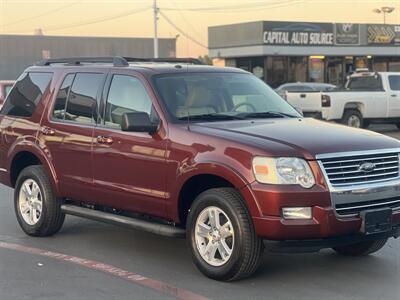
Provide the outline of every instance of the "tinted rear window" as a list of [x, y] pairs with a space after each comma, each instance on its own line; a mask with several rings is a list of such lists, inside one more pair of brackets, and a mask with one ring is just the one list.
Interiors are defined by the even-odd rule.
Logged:
[[291, 85], [293, 86], [288, 86], [283, 88], [283, 90], [287, 90], [289, 92], [310, 92], [317, 91], [315, 90], [309, 86], [303, 85]]
[[103, 79], [105, 75], [104, 74], [90, 73], [78, 73], [76, 75], [69, 93], [67, 103], [65, 116], [65, 120], [72, 121], [79, 123], [86, 124], [96, 123], [97, 117], [97, 94], [102, 84]]
[[348, 89], [353, 90], [368, 90], [366, 91], [382, 90], [382, 85], [381, 78], [378, 76], [361, 76], [359, 77], [352, 77], [347, 87]]
[[75, 74], [68, 74], [65, 78], [61, 86], [57, 95], [53, 109], [53, 116], [54, 118], [63, 120], [65, 117], [65, 112], [67, 100], [70, 90]]
[[25, 73], [21, 75], [14, 87], [11, 91], [3, 108], [1, 112], [2, 114], [21, 117], [31, 117], [40, 101], [52, 78], [53, 73], [41, 73], [31, 72], [29, 73]]
[[389, 76], [389, 81], [391, 90], [396, 91], [400, 91], [400, 76], [396, 76], [398, 75], [394, 76]]

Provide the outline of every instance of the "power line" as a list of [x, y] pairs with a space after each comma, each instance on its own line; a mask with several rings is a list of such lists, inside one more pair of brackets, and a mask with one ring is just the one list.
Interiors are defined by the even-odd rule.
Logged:
[[173, 1], [178, 8], [178, 12], [182, 18], [189, 27], [191, 27], [192, 31], [198, 36], [202, 36], [192, 23], [187, 19], [182, 10], [180, 4], [174, 1]]
[[[195, 8], [179, 8], [182, 10], [196, 12], [225, 12], [229, 10], [240, 11], [244, 9], [248, 11], [251, 10], [255, 10], [266, 9], [284, 6], [295, 4], [298, 4], [304, 2], [304, 0], [293, 0], [289, 1], [278, 1], [271, 3], [267, 3], [257, 2], [227, 6], [228, 5], [220, 6], [199, 7]], [[162, 7], [163, 10], [175, 11], [180, 9], [173, 7]]]
[[104, 22], [116, 19], [121, 18], [146, 11], [151, 9], [151, 7], [150, 6], [139, 9], [131, 10], [132, 11], [127, 11], [123, 13], [116, 14], [108, 17], [106, 17], [95, 19], [90, 20], [83, 22], [78, 23], [74, 23], [60, 27], [48, 28], [44, 28], [45, 31], [54, 31], [66, 29], [83, 26], [95, 24]]
[[208, 49], [208, 47], [195, 39], [195, 38], [192, 37], [176, 25], [161, 11], [159, 11], [159, 13], [167, 23], [168, 23], [180, 33], [188, 39], [195, 43], [196, 44], [206, 49]]
[[46, 11], [40, 14], [23, 19], [12, 22], [7, 24], [3, 24], [3, 27], [6, 27], [22, 23], [39, 18], [44, 16], [58, 12], [75, 5], [79, 4], [84, 1], [82, 0], [80, 0], [78, 1], [64, 5], [54, 9]]

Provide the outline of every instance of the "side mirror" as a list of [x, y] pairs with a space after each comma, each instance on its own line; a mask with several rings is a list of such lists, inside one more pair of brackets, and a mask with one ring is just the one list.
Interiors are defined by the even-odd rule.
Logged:
[[157, 130], [159, 125], [151, 122], [149, 114], [148, 114], [144, 112], [131, 112], [129, 113], [124, 113], [122, 116], [121, 127], [122, 131], [131, 132], [146, 132], [150, 134], [154, 134]]

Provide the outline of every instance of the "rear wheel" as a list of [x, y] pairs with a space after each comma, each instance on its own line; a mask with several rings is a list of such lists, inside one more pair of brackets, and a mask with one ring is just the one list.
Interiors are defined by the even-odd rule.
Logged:
[[42, 166], [29, 166], [23, 170], [18, 177], [14, 194], [14, 205], [17, 219], [23, 231], [27, 234], [33, 236], [40, 236], [40, 237], [53, 235], [61, 229], [66, 215], [61, 210], [61, 200], [56, 198], [49, 180]]
[[375, 253], [382, 249], [385, 245], [387, 241], [387, 239], [382, 239], [384, 240], [367, 241], [351, 245], [344, 246], [338, 247], [333, 248], [336, 252], [342, 255], [353, 256], [364, 256]]
[[397, 123], [396, 125], [399, 130], [400, 128], [400, 123]]
[[363, 118], [361, 113], [358, 110], [354, 109], [349, 109], [345, 111], [342, 118], [341, 123], [350, 127], [361, 128], [363, 128], [364, 124]]
[[250, 215], [244, 202], [241, 196], [235, 189], [229, 188], [219, 188], [206, 191], [199, 195], [193, 204], [190, 210], [187, 227], [188, 241], [192, 254], [194, 262], [201, 272], [212, 279], [227, 281], [231, 281], [241, 279], [249, 276], [255, 272], [261, 261], [264, 246], [262, 240], [256, 235]]

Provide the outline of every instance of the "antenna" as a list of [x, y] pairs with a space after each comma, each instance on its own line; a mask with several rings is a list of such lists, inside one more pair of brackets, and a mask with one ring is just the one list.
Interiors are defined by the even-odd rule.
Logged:
[[187, 118], [187, 128], [189, 132], [190, 130], [190, 108], [188, 105]]

